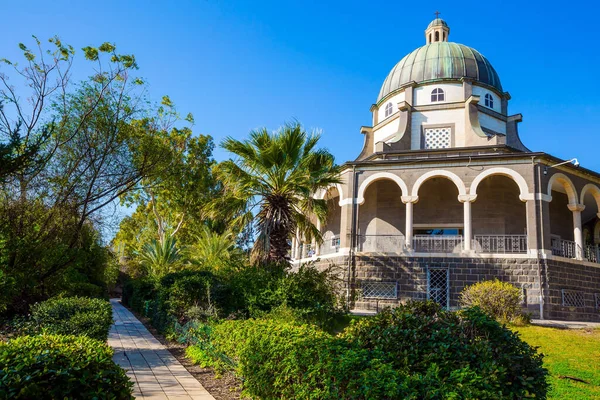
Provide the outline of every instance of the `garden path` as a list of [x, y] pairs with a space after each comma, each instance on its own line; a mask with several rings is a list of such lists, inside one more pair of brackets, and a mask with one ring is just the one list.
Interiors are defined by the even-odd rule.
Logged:
[[111, 299], [111, 303], [115, 322], [110, 330], [108, 342], [115, 352], [114, 361], [127, 371], [127, 374], [134, 383], [134, 397], [141, 399], [193, 399], [204, 400], [215, 399], [183, 366], [143, 325], [132, 313], [119, 303], [119, 299]]

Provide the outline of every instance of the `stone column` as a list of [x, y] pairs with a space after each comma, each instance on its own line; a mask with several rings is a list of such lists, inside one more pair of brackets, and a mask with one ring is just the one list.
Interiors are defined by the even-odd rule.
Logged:
[[472, 233], [472, 222], [471, 203], [476, 200], [477, 194], [473, 195], [459, 195], [458, 200], [464, 204], [464, 233], [463, 231], [464, 239], [463, 238], [464, 246], [464, 251], [471, 251], [472, 245], [473, 234]]
[[582, 231], [581, 212], [585, 209], [585, 205], [581, 204], [569, 204], [568, 207], [573, 213], [574, 239], [576, 247], [575, 251], [576, 255], [576, 259], [583, 260], [583, 245], [584, 247]]
[[340, 230], [340, 249], [349, 249], [351, 245], [351, 240], [350, 236], [351, 232], [352, 216], [352, 208], [351, 199], [345, 199], [344, 201], [348, 203], [348, 204], [345, 203], [341, 205]]
[[413, 204], [419, 200], [418, 196], [401, 196], [402, 202], [406, 204], [406, 211], [405, 215], [406, 219], [405, 230], [405, 246], [408, 251], [412, 250], [413, 246]]
[[[316, 241], [317, 240], [313, 240], [315, 248], [314, 250], [315, 252], [315, 256], [319, 256], [321, 252], [321, 246], [323, 245], [319, 245]], [[316, 225], [318, 231], [321, 232], [321, 223], [320, 219], [317, 218]]]
[[293, 235], [292, 238], [291, 258], [296, 260], [297, 252], [297, 242], [296, 237], [297, 236]]

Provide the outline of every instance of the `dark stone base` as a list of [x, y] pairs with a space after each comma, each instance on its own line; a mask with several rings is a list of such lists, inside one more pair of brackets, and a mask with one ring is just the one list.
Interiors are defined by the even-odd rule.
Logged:
[[[386, 306], [393, 306], [409, 300], [423, 300], [427, 298], [428, 286], [428, 271], [437, 268], [447, 268], [449, 272], [449, 307], [455, 308], [459, 307], [459, 295], [466, 286], [485, 280], [497, 279], [511, 283], [523, 291], [523, 308], [535, 318], [540, 318], [540, 287], [543, 287], [543, 313], [545, 319], [550, 319], [600, 322], [600, 268], [579, 264], [575, 261], [563, 261], [532, 258], [505, 258], [409, 257], [374, 255], [356, 255], [351, 263], [348, 256], [316, 260], [316, 265], [320, 268], [335, 265], [343, 283], [343, 291], [348, 293], [352, 308], [374, 310], [378, 310]], [[361, 282], [397, 282], [397, 298], [391, 299], [361, 298]], [[563, 290], [567, 291], [571, 299], [575, 298], [576, 306], [563, 305]]]

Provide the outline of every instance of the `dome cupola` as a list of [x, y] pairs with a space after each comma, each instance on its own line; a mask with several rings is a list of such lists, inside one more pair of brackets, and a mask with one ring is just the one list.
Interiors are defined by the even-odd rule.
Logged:
[[387, 76], [381, 88], [377, 101], [378, 104], [389, 95], [403, 89], [408, 84], [413, 82], [417, 84], [431, 83], [447, 81], [458, 81], [465, 78], [493, 89], [499, 94], [503, 93], [502, 87], [499, 76], [489, 61], [478, 51], [468, 46], [448, 41], [450, 29], [447, 23], [440, 18], [436, 18], [430, 23], [425, 32], [427, 44], [411, 52], [399, 61]]

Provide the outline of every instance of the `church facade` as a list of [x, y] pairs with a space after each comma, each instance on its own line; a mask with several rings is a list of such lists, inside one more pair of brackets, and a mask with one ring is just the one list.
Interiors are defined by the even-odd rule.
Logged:
[[518, 125], [523, 116], [508, 113], [509, 93], [504, 91], [497, 73], [489, 61], [475, 49], [448, 41], [450, 30], [444, 19], [436, 18], [425, 30], [426, 44], [407, 55], [393, 68], [383, 83], [376, 103], [371, 106], [372, 126], [363, 126], [364, 145], [357, 159], [344, 165], [340, 184], [315, 196], [328, 200], [331, 210], [327, 223], [320, 227], [325, 242], [319, 246], [294, 237], [292, 244], [292, 263], [316, 262], [320, 266], [335, 265], [341, 272], [351, 305], [356, 309], [377, 309], [412, 299], [432, 299], [449, 308], [457, 307], [460, 291], [469, 284], [496, 278], [513, 283], [522, 290], [523, 306], [537, 318], [600, 321], [600, 174], [580, 167], [575, 159], [567, 161], [528, 149], [519, 138]]

